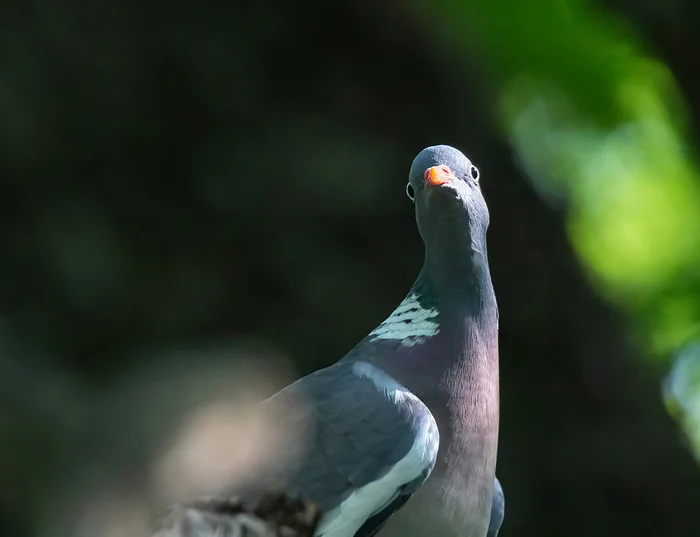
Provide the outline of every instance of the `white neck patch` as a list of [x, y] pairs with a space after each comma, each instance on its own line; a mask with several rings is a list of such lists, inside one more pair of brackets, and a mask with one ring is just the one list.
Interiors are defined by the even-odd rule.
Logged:
[[420, 304], [418, 298], [415, 294], [409, 294], [400, 304], [393, 313], [374, 330], [369, 335], [370, 339], [402, 340], [402, 346], [413, 346], [421, 342], [426, 338], [436, 335], [439, 331], [439, 324], [437, 319], [438, 313], [435, 308], [425, 309]]

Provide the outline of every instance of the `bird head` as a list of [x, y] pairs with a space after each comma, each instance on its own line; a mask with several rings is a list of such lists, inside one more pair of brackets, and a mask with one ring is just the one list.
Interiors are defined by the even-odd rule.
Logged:
[[415, 158], [410, 169], [407, 193], [414, 202], [418, 228], [428, 253], [447, 255], [451, 257], [470, 256], [477, 252], [486, 256], [486, 233], [489, 222], [489, 212], [479, 185], [479, 171], [463, 153], [452, 147], [445, 145], [436, 145], [422, 150]]

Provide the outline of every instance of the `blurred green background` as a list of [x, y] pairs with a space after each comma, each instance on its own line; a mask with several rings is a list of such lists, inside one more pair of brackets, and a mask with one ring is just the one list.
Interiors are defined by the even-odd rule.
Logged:
[[[0, 21], [0, 244], [0, 534], [5, 535], [68, 535], [86, 506], [161, 501], [152, 470], [192, 408], [233, 392], [254, 371], [276, 375], [260, 393], [340, 358], [400, 302], [422, 263], [422, 246], [404, 188], [411, 160], [424, 146], [447, 142], [465, 151], [479, 168], [491, 215], [489, 256], [500, 309], [502, 416], [498, 473], [507, 495], [503, 536], [700, 536], [700, 419], [700, 198], [697, 144], [700, 121], [700, 73], [698, 69], [700, 5], [697, 1], [561, 0], [326, 2], [161, 2], [41, 0], [2, 6]], [[118, 535], [102, 529], [98, 515], [91, 534]]]

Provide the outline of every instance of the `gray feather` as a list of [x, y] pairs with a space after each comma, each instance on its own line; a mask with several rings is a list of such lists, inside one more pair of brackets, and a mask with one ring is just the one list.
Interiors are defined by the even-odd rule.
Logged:
[[495, 477], [489, 528], [488, 527], [487, 537], [497, 537], [504, 519], [505, 511], [505, 503], [504, 494], [499, 480]]

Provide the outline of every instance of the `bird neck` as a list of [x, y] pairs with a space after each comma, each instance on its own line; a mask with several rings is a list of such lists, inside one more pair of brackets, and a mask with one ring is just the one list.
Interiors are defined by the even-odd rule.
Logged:
[[461, 376], [460, 371], [472, 375], [477, 370], [498, 369], [497, 341], [498, 323], [497, 305], [485, 255], [474, 255], [466, 264], [462, 262], [433, 260], [429, 254], [419, 275], [407, 296], [391, 314], [347, 355], [346, 360], [358, 359], [374, 362], [400, 381], [406, 380], [408, 385], [417, 379], [422, 388], [444, 385], [442, 378], [448, 371]]
[[448, 316], [467, 317], [474, 319], [482, 319], [488, 323], [498, 316], [496, 300], [490, 274], [485, 243], [478, 244], [473, 243], [466, 248], [451, 248], [441, 244], [426, 248], [424, 264], [414, 286], [415, 293], [430, 295], [430, 300], [439, 312], [446, 312]]
[[[492, 433], [498, 429], [499, 396], [498, 309], [485, 249], [471, 253], [467, 260], [447, 259], [433, 259], [427, 253], [425, 265], [414, 287], [430, 290], [437, 314], [438, 330], [435, 336], [426, 340], [421, 348], [406, 356], [411, 363], [412, 371], [410, 376], [396, 370], [398, 375], [405, 380], [407, 387], [425, 402], [434, 414], [441, 432], [441, 445], [460, 452], [461, 446], [474, 442], [475, 432], [490, 430], [489, 442], [493, 443]], [[484, 446], [490, 457], [493, 445]]]
[[498, 362], [497, 340], [498, 326], [498, 311], [484, 247], [465, 258], [434, 255], [441, 252], [427, 251], [423, 267], [407, 296], [389, 316], [351, 351], [344, 359], [369, 361], [381, 368], [411, 389], [427, 390], [446, 385], [443, 376], [468, 376], [497, 374]]

